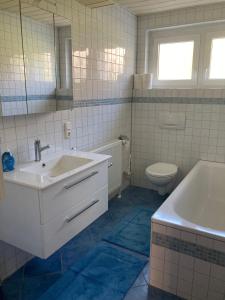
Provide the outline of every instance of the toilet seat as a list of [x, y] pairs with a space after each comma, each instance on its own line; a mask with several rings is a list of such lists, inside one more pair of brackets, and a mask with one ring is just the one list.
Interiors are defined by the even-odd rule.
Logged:
[[147, 168], [146, 171], [149, 175], [156, 177], [170, 177], [176, 175], [176, 174], [178, 170], [177, 166], [173, 164], [165, 163], [155, 163]]

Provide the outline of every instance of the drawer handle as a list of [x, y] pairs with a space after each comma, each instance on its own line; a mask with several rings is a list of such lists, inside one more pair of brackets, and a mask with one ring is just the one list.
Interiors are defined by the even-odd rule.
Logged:
[[108, 166], [108, 168], [112, 167], [113, 165], [113, 163], [110, 163]]
[[77, 217], [87, 210], [93, 206], [97, 203], [99, 202], [99, 200], [95, 200], [92, 202], [87, 206], [83, 209], [79, 211], [79, 212], [74, 215], [70, 217], [67, 217], [66, 219], [66, 223], [70, 223], [72, 221]]
[[96, 171], [88, 175], [83, 178], [79, 179], [79, 180], [68, 185], [64, 186], [64, 189], [68, 189], [67, 190], [73, 187], [86, 180], [96, 175], [97, 174], [99, 173]]

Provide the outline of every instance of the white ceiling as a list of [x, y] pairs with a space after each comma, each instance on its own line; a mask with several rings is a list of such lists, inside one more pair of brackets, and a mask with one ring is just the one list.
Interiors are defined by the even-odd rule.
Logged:
[[224, 0], [116, 0], [117, 3], [126, 7], [132, 12], [136, 15], [140, 15], [145, 14], [159, 12], [177, 9], [181, 8], [190, 7], [201, 5], [218, 3], [221, 2], [225, 2]]
[[19, 1], [17, 0], [0, 0], [0, 10], [7, 10], [9, 12], [15, 13], [19, 13]]
[[96, 8], [106, 6], [112, 5], [118, 1], [116, 0], [79, 0], [77, 1], [84, 5], [92, 8]]
[[[197, 6], [198, 5], [213, 4], [221, 2], [225, 2], [225, 0], [77, 0], [82, 4], [93, 8], [110, 5], [114, 3], [118, 3], [120, 5], [125, 7], [129, 10], [136, 15], [140, 15], [152, 13], [165, 11], [177, 9], [181, 8]], [[0, 0], [0, 9], [5, 9], [9, 11], [13, 12], [18, 9], [18, 5], [19, 1], [17, 0]]]
[[117, 3], [127, 8], [133, 13], [136, 15], [140, 15], [152, 13], [165, 11], [177, 9], [182, 8], [191, 7], [200, 5], [211, 4], [222, 2], [225, 2], [225, 0], [77, 0], [81, 3], [90, 7], [95, 7], [106, 6], [112, 4], [112, 2]]

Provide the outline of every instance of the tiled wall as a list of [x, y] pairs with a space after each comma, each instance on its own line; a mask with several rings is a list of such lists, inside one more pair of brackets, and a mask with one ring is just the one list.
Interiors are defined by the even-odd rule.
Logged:
[[153, 221], [152, 226], [151, 261], [150, 262], [150, 284], [185, 299], [200, 300], [225, 300], [225, 242], [176, 228], [154, 222]]
[[135, 68], [136, 34], [136, 29], [135, 18], [127, 11], [116, 6], [110, 8], [105, 7], [93, 10], [73, 10], [74, 16], [72, 30], [73, 51], [74, 69], [73, 68], [74, 83], [73, 87], [75, 100], [92, 99], [119, 98], [126, 98], [132, 96], [133, 80], [131, 76]]
[[[115, 6], [91, 10], [82, 6], [75, 1], [66, 0], [58, 0], [55, 6], [42, 0], [40, 4], [43, 8], [48, 9], [68, 18], [73, 17], [72, 33], [73, 43], [73, 55], [74, 67], [73, 72], [74, 104], [75, 108], [71, 111], [62, 111], [44, 114], [0, 118], [0, 136], [2, 140], [1, 149], [11, 148], [16, 157], [17, 161], [32, 160], [34, 156], [34, 148], [33, 143], [35, 138], [39, 137], [43, 145], [49, 143], [53, 152], [62, 149], [68, 149], [73, 146], [83, 150], [94, 148], [116, 138], [121, 134], [126, 134], [130, 137], [131, 113], [130, 97], [132, 93], [132, 76], [135, 66], [136, 24], [136, 18], [125, 10]], [[2, 279], [8, 276], [23, 264], [31, 256], [0, 241], [0, 278]], [[64, 139], [63, 132], [63, 121], [72, 120], [72, 137], [68, 140]]]
[[[179, 177], [182, 178], [193, 166], [199, 159], [223, 162], [225, 162], [225, 105], [224, 100], [220, 99], [216, 100], [209, 99], [187, 98], [142, 98], [140, 103], [137, 102], [133, 103], [133, 139], [132, 156], [133, 182], [138, 185], [150, 188], [150, 184], [145, 175], [144, 171], [147, 166], [158, 161], [175, 163], [180, 168]], [[159, 113], [164, 111], [173, 112], [183, 112], [186, 117], [186, 125], [185, 130], [161, 129], [158, 124]]]
[[[133, 116], [133, 147], [132, 149], [133, 183], [145, 187], [151, 187], [144, 173], [145, 168], [149, 165], [158, 161], [176, 163], [180, 170], [179, 179], [185, 175], [199, 159], [206, 159], [223, 162], [225, 161], [225, 149], [223, 124], [225, 120], [224, 116], [225, 108], [224, 104], [225, 90], [221, 89], [155, 89], [151, 90], [136, 90], [134, 95]], [[142, 73], [146, 71], [146, 65], [147, 53], [146, 48], [148, 31], [152, 29], [161, 28], [172, 26], [212, 21], [225, 19], [225, 3], [210, 5], [177, 10], [138, 17], [138, 38], [137, 69], [138, 73]], [[186, 116], [186, 126], [185, 130], [172, 130], [160, 129], [158, 123], [158, 116], [161, 111], [180, 112], [184, 112]]]

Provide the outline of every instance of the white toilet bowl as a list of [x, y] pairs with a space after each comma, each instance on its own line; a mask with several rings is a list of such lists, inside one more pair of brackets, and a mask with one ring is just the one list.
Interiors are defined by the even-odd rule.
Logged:
[[164, 195], [167, 193], [171, 192], [173, 188], [174, 178], [175, 180], [178, 171], [178, 167], [176, 165], [172, 164], [165, 163], [159, 162], [160, 163], [153, 164], [146, 168], [145, 172], [152, 185], [152, 189], [158, 191], [159, 195]]

